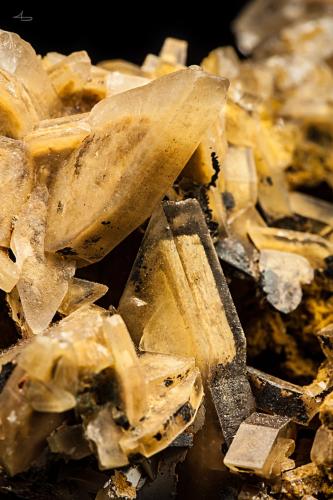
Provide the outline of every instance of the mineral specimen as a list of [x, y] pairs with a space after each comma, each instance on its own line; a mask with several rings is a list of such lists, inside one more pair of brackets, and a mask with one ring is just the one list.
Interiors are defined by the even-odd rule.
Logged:
[[254, 413], [242, 423], [224, 459], [224, 463], [232, 470], [248, 473], [254, 473], [259, 476], [268, 477], [275, 476], [279, 476], [283, 471], [294, 468], [294, 462], [287, 457], [294, 451], [293, 430], [290, 426], [290, 422], [288, 418], [268, 415], [258, 413]]
[[200, 500], [204, 498], [223, 500], [320, 500], [333, 497], [333, 131], [333, 7], [332, 0], [252, 0], [232, 25], [242, 58], [232, 46], [214, 48], [198, 66], [187, 66], [187, 41], [168, 37], [158, 54], [147, 54], [141, 66], [118, 58], [93, 64], [84, 49], [67, 55], [52, 51], [43, 57], [16, 34], [0, 30], [0, 313], [0, 497], [30, 499]]

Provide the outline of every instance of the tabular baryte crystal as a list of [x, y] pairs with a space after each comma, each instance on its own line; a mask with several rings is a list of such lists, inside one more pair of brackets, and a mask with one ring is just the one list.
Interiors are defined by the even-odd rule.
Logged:
[[60, 102], [49, 78], [40, 60], [31, 45], [20, 38], [17, 34], [0, 30], [0, 68], [15, 76], [24, 86], [28, 92], [33, 102], [33, 104], [40, 118], [47, 118], [54, 114], [59, 112]]
[[314, 277], [314, 272], [308, 260], [300, 255], [274, 250], [262, 250], [260, 253], [259, 266], [263, 283], [263, 290], [267, 295], [267, 299], [275, 308], [284, 313], [289, 313], [297, 308], [301, 301], [302, 297], [302, 290], [301, 285], [310, 283]]
[[317, 431], [315, 437], [311, 451], [311, 460], [318, 465], [322, 465], [326, 466], [331, 467], [333, 466], [333, 429], [329, 429], [325, 426], [321, 426]]
[[120, 303], [119, 309], [136, 343], [144, 350], [194, 357], [204, 376], [211, 386], [212, 397], [218, 414], [226, 441], [230, 442], [239, 424], [251, 411], [253, 402], [245, 373], [245, 338], [237, 317], [228, 289], [208, 232], [199, 204], [194, 199], [179, 203], [167, 202], [156, 210], [150, 222], [146, 235]]
[[11, 240], [11, 247], [16, 258], [16, 264], [20, 273], [16, 286], [21, 301], [25, 319], [33, 333], [40, 333], [47, 328], [66, 294], [68, 289], [68, 283], [75, 271], [75, 263], [60, 256], [44, 253], [44, 243], [47, 208], [48, 193], [46, 188], [41, 186], [34, 189], [16, 221]]
[[224, 463], [232, 470], [245, 473], [252, 473], [264, 477], [279, 476], [282, 471], [294, 468], [294, 462], [287, 457], [293, 452], [295, 444], [293, 440], [293, 429], [288, 418], [268, 415], [258, 413], [254, 413], [241, 424], [231, 445], [224, 459]]
[[274, 227], [260, 227], [249, 224], [247, 229], [251, 239], [259, 250], [272, 250], [283, 251], [297, 254], [307, 258], [313, 267], [323, 267], [325, 258], [329, 257], [333, 252], [333, 243], [322, 237], [315, 234], [308, 233], [286, 229], [282, 229]]
[[46, 242], [46, 250], [54, 252], [70, 248], [73, 252], [89, 262], [99, 260], [149, 216], [155, 206], [180, 172], [198, 144], [206, 129], [218, 115], [224, 99], [227, 87], [226, 80], [207, 75], [195, 66], [166, 76], [144, 86], [104, 100], [94, 107], [88, 119], [92, 131], [77, 152], [73, 153], [59, 170], [50, 201]]
[[299, 424], [307, 424], [319, 410], [320, 405], [324, 398], [327, 388], [323, 383], [322, 393], [311, 391], [311, 386], [299, 386], [273, 376], [251, 367], [247, 367], [248, 376], [255, 399], [257, 407], [263, 411], [287, 417]]

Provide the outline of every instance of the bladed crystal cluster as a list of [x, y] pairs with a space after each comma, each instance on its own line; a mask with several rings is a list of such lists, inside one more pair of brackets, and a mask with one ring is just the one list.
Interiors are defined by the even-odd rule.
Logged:
[[329, 0], [252, 0], [233, 23], [238, 51], [231, 46], [214, 49], [198, 66], [186, 66], [187, 42], [172, 38], [166, 39], [158, 55], [148, 54], [141, 66], [118, 59], [93, 64], [85, 50], [67, 55], [51, 52], [42, 57], [16, 34], [0, 30], [0, 444], [0, 494], [1, 498], [78, 500], [325, 499], [333, 496], [333, 2]]

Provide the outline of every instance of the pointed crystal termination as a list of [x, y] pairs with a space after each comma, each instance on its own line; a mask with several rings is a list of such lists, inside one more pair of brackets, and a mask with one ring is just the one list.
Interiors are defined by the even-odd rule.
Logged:
[[288, 458], [293, 451], [295, 446], [294, 439], [294, 427], [288, 418], [274, 415], [269, 415], [258, 413], [254, 413], [241, 424], [233, 441], [225, 457], [224, 462], [231, 470], [246, 473], [253, 473], [266, 478], [279, 476], [281, 472], [290, 469], [294, 468], [294, 462]]
[[197, 201], [191, 199], [181, 202], [165, 202], [153, 215], [124, 293], [121, 299], [119, 309], [136, 343], [143, 350], [194, 357], [210, 389], [226, 442], [230, 442], [240, 424], [253, 410], [253, 399], [246, 376], [245, 357], [245, 338], [207, 228], [203, 214]]
[[68, 283], [75, 271], [74, 261], [66, 260], [61, 256], [44, 253], [44, 243], [47, 208], [48, 192], [46, 186], [37, 186], [33, 191], [23, 207], [14, 227], [11, 239], [11, 248], [16, 258], [16, 263], [20, 272], [19, 279], [16, 286], [26, 321], [33, 333], [40, 333], [47, 328], [68, 290]]
[[[180, 172], [197, 146], [206, 130], [216, 119], [223, 105], [228, 85], [226, 80], [208, 75], [195, 66], [157, 79], [146, 85], [106, 99], [96, 105], [90, 113], [89, 122], [93, 130], [80, 147], [59, 170], [50, 199], [46, 245], [48, 251], [62, 251], [70, 249], [88, 262], [98, 261], [151, 215], [154, 208]], [[58, 210], [59, 204], [64, 208]]]
[[61, 105], [54, 88], [45, 70], [41, 61], [30, 44], [21, 39], [19, 35], [2, 30], [0, 30], [0, 68], [13, 75], [24, 85], [30, 96], [40, 119], [50, 117], [60, 111]]

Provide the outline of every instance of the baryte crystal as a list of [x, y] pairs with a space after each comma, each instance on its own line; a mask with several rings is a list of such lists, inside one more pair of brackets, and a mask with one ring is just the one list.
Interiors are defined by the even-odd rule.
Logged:
[[[244, 415], [249, 414], [252, 404], [252, 398], [245, 375], [245, 339], [239, 323], [199, 205], [194, 199], [177, 203], [165, 203], [154, 213], [128, 283], [119, 305], [119, 309], [135, 341], [141, 349], [159, 353], [167, 353], [194, 357], [206, 380], [212, 379], [212, 392], [226, 440], [230, 441]], [[238, 411], [242, 400], [242, 412]], [[223, 397], [224, 393], [230, 397]]]
[[282, 471], [294, 468], [294, 462], [288, 458], [294, 449], [294, 443], [293, 438], [294, 432], [292, 427], [288, 418], [268, 415], [258, 413], [254, 413], [241, 424], [231, 445], [224, 459], [224, 463], [232, 470], [247, 473], [254, 473], [259, 476], [266, 477], [279, 476]]
[[34, 170], [31, 158], [24, 144], [20, 141], [11, 139], [4, 137], [0, 137], [0, 161], [1, 173], [0, 192], [2, 201], [0, 211], [0, 245], [3, 247], [9, 247], [13, 223], [18, 216], [30, 193], [33, 187], [34, 177]]
[[270, 250], [283, 251], [297, 254], [303, 256], [310, 262], [313, 267], [323, 267], [325, 258], [329, 257], [333, 252], [333, 244], [322, 237], [314, 234], [286, 229], [282, 229], [273, 227], [260, 227], [249, 224], [248, 229], [248, 233], [251, 239], [259, 250]]
[[255, 399], [257, 407], [263, 411], [287, 417], [299, 424], [307, 424], [319, 410], [319, 409], [327, 388], [324, 386], [321, 392], [313, 393], [310, 386], [300, 386], [278, 378], [251, 367], [247, 367], [248, 376]]
[[185, 65], [187, 57], [187, 45], [188, 47], [187, 41], [169, 37], [165, 39], [159, 55], [162, 59], [172, 64], [176, 64]]
[[227, 207], [232, 215], [239, 211], [255, 205], [257, 201], [257, 175], [252, 150], [248, 148], [235, 147], [231, 146], [228, 150], [222, 166], [222, 176], [224, 184], [224, 198], [228, 195], [233, 198], [232, 199]]
[[37, 123], [39, 119], [37, 112], [27, 91], [21, 82], [13, 75], [1, 69], [0, 70], [0, 111], [2, 119], [1, 118], [0, 129], [1, 135], [7, 136], [16, 139], [21, 139], [26, 133], [30, 132]]
[[67, 292], [60, 305], [58, 309], [59, 312], [64, 315], [68, 315], [75, 311], [79, 308], [85, 305], [94, 303], [100, 298], [107, 293], [108, 287], [105, 285], [73, 277], [68, 283], [68, 288]]
[[145, 85], [151, 81], [150, 79], [140, 76], [135, 75], [131, 75], [127, 73], [122, 73], [118, 71], [113, 71], [108, 75], [107, 80], [107, 92], [108, 96], [116, 95], [116, 94], [120, 93]]
[[[83, 306], [41, 335], [36, 337], [18, 353], [17, 366], [10, 376], [0, 396], [0, 401], [10, 398], [1, 408], [1, 419], [0, 462], [10, 473], [15, 474], [27, 468], [42, 450], [50, 433], [49, 443], [54, 452], [75, 457], [76, 451], [69, 448], [70, 431], [65, 427], [55, 430], [64, 419], [66, 411], [75, 407], [83, 422], [84, 432], [72, 439], [78, 442], [79, 454], [86, 454], [88, 449], [84, 440], [91, 442], [98, 458], [101, 468], [119, 467], [128, 463], [129, 456], [138, 453], [149, 456], [166, 447], [193, 422], [203, 396], [200, 374], [193, 361], [169, 358], [160, 355], [156, 361], [153, 354], [138, 358], [128, 332], [120, 317], [96, 306]], [[32, 427], [40, 420], [41, 428], [32, 442], [32, 450], [24, 454], [24, 458], [17, 456], [19, 441], [24, 448], [30, 444]], [[144, 390], [147, 384], [147, 398]]]
[[53, 183], [59, 168], [68, 158], [72, 152], [77, 150], [81, 145], [83, 141], [89, 134], [91, 129], [87, 121], [88, 114], [82, 113], [83, 114], [72, 115], [64, 117], [41, 121], [38, 126], [30, 133], [25, 136], [24, 141], [33, 160], [37, 178], [40, 183], [44, 183], [52, 190]]
[[19, 279], [19, 270], [15, 263], [11, 260], [6, 249], [0, 249], [0, 289], [9, 292], [12, 290], [17, 283]]
[[333, 463], [333, 430], [328, 428], [322, 425], [317, 431], [315, 437], [311, 451], [311, 460], [318, 465], [322, 465], [332, 467]]
[[110, 72], [119, 72], [125, 74], [136, 76], [144, 76], [142, 69], [137, 65], [122, 59], [109, 59], [111, 60], [106, 60], [99, 62], [97, 66], [107, 70]]
[[44, 253], [44, 243], [48, 193], [45, 187], [36, 187], [21, 212], [15, 224], [11, 240], [11, 247], [16, 258], [16, 263], [20, 271], [20, 276], [16, 286], [19, 294], [26, 322], [34, 333], [39, 333], [47, 328], [67, 292], [69, 279], [73, 276], [75, 269], [74, 263], [70, 261], [65, 261], [63, 257]]
[[0, 463], [7, 470], [9, 474], [13, 475], [24, 470], [29, 467], [31, 463], [41, 452], [45, 445], [45, 438], [50, 433], [61, 423], [62, 416], [58, 414], [39, 413], [35, 412], [26, 400], [23, 392], [20, 388], [24, 383], [24, 371], [17, 368], [10, 377], [0, 395], [1, 409], [0, 440]]
[[[46, 245], [48, 252], [69, 248], [89, 262], [99, 260], [130, 232], [147, 218], [165, 191], [172, 183], [198, 144], [205, 130], [217, 117], [228, 85], [224, 80], [209, 76], [197, 68], [190, 68], [167, 76], [142, 87], [106, 99], [94, 107], [88, 119], [93, 131], [84, 141], [82, 145], [59, 170], [50, 201]], [[93, 184], [94, 190], [87, 199], [85, 194]], [[62, 212], [58, 211], [59, 202], [63, 207]]]
[[93, 66], [88, 55], [85, 51], [74, 52], [67, 56], [59, 55], [47, 58], [45, 63], [49, 77], [66, 111], [72, 113], [90, 111], [93, 106], [102, 99], [106, 97], [108, 93], [108, 71], [100, 67]]
[[41, 62], [31, 45], [20, 38], [17, 34], [1, 30], [0, 33], [0, 68], [15, 76], [24, 86], [32, 99], [35, 108], [40, 118], [46, 118], [60, 111], [60, 103], [50, 80]]
[[274, 250], [262, 250], [260, 253], [259, 266], [262, 282], [263, 290], [267, 295], [267, 299], [275, 308], [284, 313], [289, 313], [297, 308], [301, 301], [302, 297], [302, 290], [301, 285], [311, 283], [314, 277], [314, 272], [308, 260], [300, 255]]

